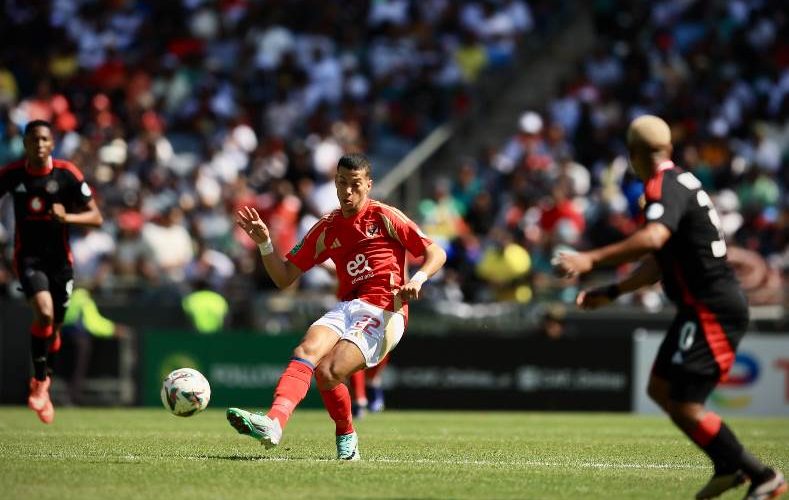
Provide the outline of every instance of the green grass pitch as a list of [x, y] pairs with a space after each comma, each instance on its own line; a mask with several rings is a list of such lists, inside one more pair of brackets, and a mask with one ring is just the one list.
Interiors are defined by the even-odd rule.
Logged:
[[[473, 412], [420, 412], [388, 411], [357, 422], [362, 462], [336, 462], [332, 424], [323, 411], [297, 411], [278, 449], [267, 451], [250, 438], [239, 435], [226, 423], [222, 409], [213, 409], [192, 418], [176, 418], [161, 409], [58, 409], [53, 426], [43, 426], [27, 408], [0, 407], [0, 495], [4, 498], [68, 499], [129, 498], [205, 499], [288, 498], [523, 498], [546, 499], [606, 498], [661, 499], [691, 498], [712, 472], [705, 457], [663, 417], [616, 414]], [[789, 419], [730, 419], [731, 427], [757, 455], [785, 471], [789, 470]], [[723, 498], [741, 498], [746, 490], [742, 487]]]

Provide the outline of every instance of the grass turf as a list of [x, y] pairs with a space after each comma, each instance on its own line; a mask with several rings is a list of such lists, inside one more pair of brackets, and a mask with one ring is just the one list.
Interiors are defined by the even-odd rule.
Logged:
[[[352, 463], [335, 461], [333, 424], [323, 411], [297, 411], [279, 448], [267, 452], [251, 438], [239, 435], [226, 423], [223, 410], [213, 409], [192, 418], [174, 418], [161, 409], [58, 409], [53, 426], [43, 426], [27, 408], [0, 407], [0, 496], [7, 498], [65, 499], [122, 498], [233, 498], [607, 498], [690, 498], [712, 473], [706, 458], [663, 417], [616, 414], [472, 412], [388, 412], [368, 417], [358, 423], [362, 461]], [[746, 445], [767, 462], [786, 471], [789, 467], [789, 419], [738, 419], [730, 419], [730, 424]], [[741, 498], [746, 488], [742, 487], [722, 498]]]

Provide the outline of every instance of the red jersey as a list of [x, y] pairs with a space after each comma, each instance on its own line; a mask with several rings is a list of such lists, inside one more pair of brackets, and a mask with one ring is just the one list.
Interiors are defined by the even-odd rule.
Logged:
[[421, 257], [432, 241], [422, 233], [418, 226], [400, 211], [395, 208], [374, 200], [368, 200], [358, 213], [350, 217], [344, 217], [340, 209], [323, 216], [288, 254], [287, 258], [303, 271], [330, 259], [336, 264], [339, 285], [336, 297], [342, 301], [359, 299], [386, 310], [402, 313], [407, 319], [407, 305], [394, 295], [393, 290], [405, 284], [406, 249], [415, 257]]

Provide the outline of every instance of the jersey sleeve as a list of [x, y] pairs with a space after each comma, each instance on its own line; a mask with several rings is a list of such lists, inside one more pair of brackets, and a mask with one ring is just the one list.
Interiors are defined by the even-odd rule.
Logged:
[[322, 218], [312, 226], [300, 242], [295, 245], [286, 256], [286, 258], [304, 272], [308, 270], [312, 267], [322, 262], [327, 259], [325, 240], [326, 231], [328, 227], [326, 218]]
[[12, 169], [11, 164], [4, 166], [0, 166], [0, 197], [11, 190], [13, 186], [11, 185], [13, 181], [11, 173]]
[[383, 206], [381, 210], [381, 217], [389, 235], [405, 247], [413, 256], [418, 257], [423, 256], [427, 247], [431, 245], [433, 241], [423, 233], [419, 227], [409, 218], [399, 210], [393, 207]]
[[691, 192], [687, 187], [678, 182], [676, 175], [661, 175], [647, 182], [646, 191], [646, 203], [644, 212], [646, 223], [657, 222], [667, 227], [672, 233], [676, 232], [687, 205]]
[[81, 172], [74, 166], [69, 164], [66, 170], [67, 174], [68, 184], [67, 194], [68, 198], [66, 201], [72, 208], [84, 208], [90, 201], [93, 197], [93, 191], [84, 178]]

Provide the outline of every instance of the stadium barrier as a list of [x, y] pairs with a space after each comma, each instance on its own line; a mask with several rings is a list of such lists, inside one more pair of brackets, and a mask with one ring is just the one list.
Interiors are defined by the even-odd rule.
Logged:
[[[738, 349], [736, 359], [727, 380], [721, 383], [712, 393], [707, 403], [709, 408], [724, 415], [731, 416], [758, 415], [789, 416], [789, 333], [767, 335], [755, 333], [750, 333], [745, 336]], [[633, 336], [633, 411], [640, 413], [656, 413], [661, 411], [646, 395], [647, 382], [654, 358], [663, 337], [663, 332], [636, 330]]]

